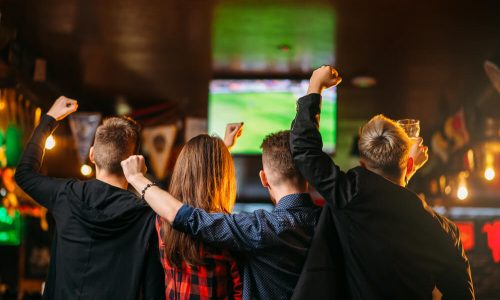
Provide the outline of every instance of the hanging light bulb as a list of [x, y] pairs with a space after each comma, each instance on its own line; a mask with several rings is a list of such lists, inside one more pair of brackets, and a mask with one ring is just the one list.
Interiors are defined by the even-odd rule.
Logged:
[[492, 181], [495, 177], [495, 171], [493, 167], [492, 166], [488, 166], [485, 170], [484, 175], [485, 179], [489, 181]]
[[495, 177], [495, 171], [493, 167], [494, 163], [493, 157], [489, 152], [486, 156], [486, 166], [484, 174], [485, 179], [489, 181], [492, 181]]
[[92, 170], [91, 166], [87, 165], [88, 164], [84, 164], [82, 165], [80, 170], [82, 175], [87, 176], [89, 176], [92, 172]]
[[463, 200], [465, 200], [468, 196], [468, 190], [466, 186], [464, 185], [462, 185], [458, 187], [457, 194], [458, 199]]
[[49, 135], [49, 136], [46, 140], [45, 145], [45, 149], [50, 150], [54, 148], [56, 144], [56, 142], [53, 136], [54, 135]]
[[468, 177], [468, 173], [466, 172], [460, 172], [458, 176], [458, 181], [457, 198], [460, 200], [464, 200], [468, 197], [469, 193], [467, 186], [467, 182], [466, 178]]

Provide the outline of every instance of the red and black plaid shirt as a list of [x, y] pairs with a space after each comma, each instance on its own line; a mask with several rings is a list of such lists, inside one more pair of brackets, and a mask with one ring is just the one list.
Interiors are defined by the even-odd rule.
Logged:
[[158, 234], [160, 255], [161, 260], [165, 273], [166, 299], [185, 300], [226, 299], [241, 299], [242, 295], [242, 284], [238, 268], [236, 262], [227, 250], [221, 250], [204, 247], [201, 250], [201, 257], [204, 263], [200, 266], [192, 267], [183, 262], [181, 269], [170, 265], [166, 258], [165, 245], [162, 239], [161, 229], [164, 221], [158, 215], [156, 218], [156, 229]]

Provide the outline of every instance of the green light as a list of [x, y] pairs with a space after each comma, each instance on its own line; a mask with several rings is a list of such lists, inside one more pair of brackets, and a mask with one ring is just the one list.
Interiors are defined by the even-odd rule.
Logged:
[[7, 166], [13, 167], [17, 165], [19, 159], [22, 152], [22, 133], [21, 129], [11, 124], [7, 129], [5, 135], [5, 143], [6, 151], [5, 149], [7, 160]]
[[14, 218], [10, 217], [7, 212], [7, 210], [3, 207], [1, 207], [0, 210], [0, 223], [2, 223], [10, 225], [14, 222]]
[[19, 211], [15, 211], [13, 218], [8, 214], [7, 209], [3, 207], [0, 207], [0, 244], [7, 245], [19, 245], [21, 242], [21, 219]]

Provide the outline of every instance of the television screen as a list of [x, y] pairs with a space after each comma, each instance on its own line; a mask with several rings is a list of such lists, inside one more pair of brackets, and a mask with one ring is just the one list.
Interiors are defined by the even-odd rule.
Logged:
[[[211, 80], [210, 87], [208, 117], [208, 129], [210, 134], [216, 134], [223, 138], [227, 123], [244, 122], [244, 132], [232, 150], [232, 154], [261, 154], [260, 146], [265, 136], [276, 131], [290, 129], [291, 122], [295, 116], [297, 99], [305, 95], [308, 87], [309, 80], [265, 79], [260, 80]], [[334, 153], [336, 144], [336, 114], [337, 110], [335, 89], [328, 89], [323, 92], [322, 109], [320, 120], [320, 130], [323, 140], [323, 150], [328, 153]]]

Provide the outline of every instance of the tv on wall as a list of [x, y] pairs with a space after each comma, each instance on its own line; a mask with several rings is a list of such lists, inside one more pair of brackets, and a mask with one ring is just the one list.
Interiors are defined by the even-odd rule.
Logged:
[[[244, 132], [232, 150], [233, 154], [261, 154], [260, 145], [265, 136], [276, 131], [290, 129], [291, 122], [295, 116], [297, 99], [305, 95], [309, 81], [305, 80], [271, 79], [245, 80], [213, 80], [210, 84], [208, 107], [208, 130], [210, 134], [216, 134], [223, 138], [226, 124], [236, 122], [244, 122]], [[336, 91], [334, 88], [323, 91], [320, 131], [323, 139], [323, 152], [333, 153], [336, 147], [337, 113]]]

